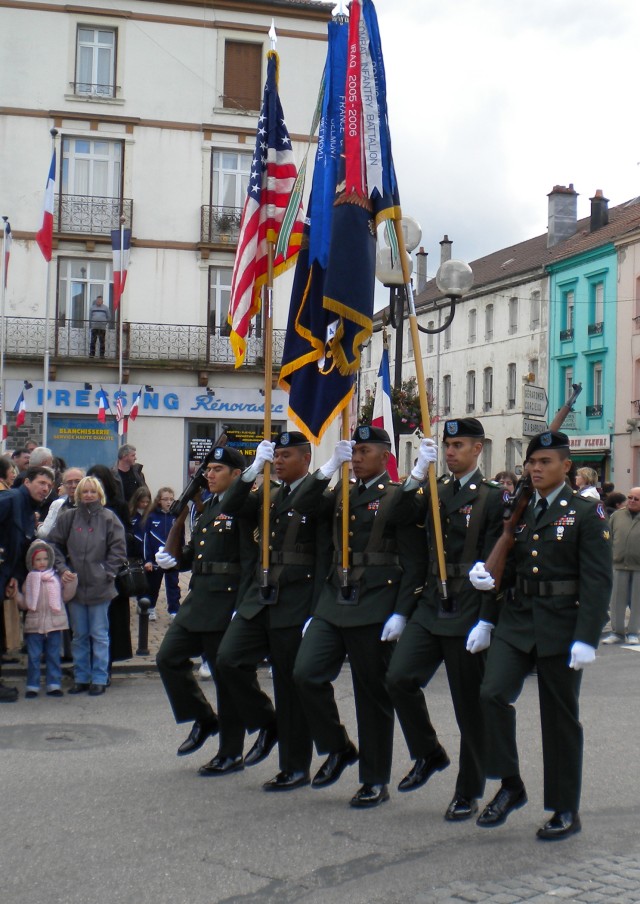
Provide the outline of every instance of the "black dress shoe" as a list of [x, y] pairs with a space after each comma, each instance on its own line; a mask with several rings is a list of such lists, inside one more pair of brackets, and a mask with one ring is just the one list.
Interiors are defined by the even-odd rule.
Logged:
[[18, 699], [19, 693], [17, 688], [4, 685], [0, 680], [0, 702], [16, 702]]
[[198, 774], [205, 777], [218, 776], [230, 774], [244, 769], [244, 763], [242, 755], [235, 757], [223, 757], [217, 754], [211, 761], [199, 768]]
[[495, 827], [503, 824], [506, 820], [508, 815], [514, 810], [520, 808], [526, 804], [528, 800], [525, 788], [523, 787], [518, 790], [510, 790], [502, 787], [498, 792], [493, 799], [484, 809], [477, 820], [476, 824], [481, 827]]
[[72, 687], [67, 691], [68, 694], [73, 695], [83, 693], [88, 691], [91, 686], [87, 683], [74, 683]]
[[445, 812], [445, 819], [448, 821], [462, 821], [470, 818], [478, 812], [478, 804], [476, 799], [472, 798], [467, 798], [461, 795], [456, 794]]
[[439, 745], [435, 751], [425, 758], [420, 758], [416, 760], [412, 769], [401, 781], [398, 786], [398, 790], [402, 792], [411, 791], [422, 787], [436, 771], [441, 771], [445, 769], [450, 765], [450, 761], [444, 749]]
[[538, 838], [542, 840], [556, 840], [568, 837], [581, 831], [581, 822], [579, 814], [569, 811], [562, 812], [556, 811], [551, 818], [536, 833]]
[[217, 720], [213, 720], [215, 721], [203, 723], [195, 721], [189, 735], [183, 743], [178, 747], [177, 756], [184, 756], [195, 752], [201, 748], [209, 737], [217, 734], [219, 729]]
[[309, 773], [305, 771], [298, 771], [296, 772], [280, 772], [271, 780], [263, 784], [263, 790], [268, 791], [285, 791], [308, 785], [310, 781]]
[[389, 800], [388, 788], [386, 784], [374, 784], [364, 783], [352, 798], [350, 802], [351, 806], [357, 808], [370, 808]]
[[252, 766], [267, 758], [277, 742], [277, 730], [275, 724], [260, 730], [256, 741], [244, 759], [244, 766]]
[[106, 685], [91, 684], [88, 692], [89, 696], [96, 696], [103, 695], [106, 690]]
[[320, 788], [329, 786], [338, 780], [346, 767], [355, 763], [359, 757], [358, 752], [354, 744], [350, 741], [345, 749], [337, 753], [331, 753], [314, 777], [312, 783], [312, 788]]

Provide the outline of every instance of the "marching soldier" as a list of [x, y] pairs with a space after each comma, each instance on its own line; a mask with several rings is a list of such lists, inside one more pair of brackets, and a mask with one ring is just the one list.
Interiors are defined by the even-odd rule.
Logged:
[[437, 447], [431, 439], [423, 439], [416, 464], [398, 502], [403, 511], [413, 509], [412, 517], [426, 524], [429, 549], [429, 575], [418, 604], [394, 651], [387, 676], [387, 687], [397, 713], [414, 764], [397, 789], [405, 792], [421, 788], [435, 772], [446, 768], [450, 761], [433, 728], [422, 689], [427, 685], [439, 667], [444, 662], [460, 735], [459, 767], [454, 796], [445, 813], [445, 820], [458, 821], [470, 818], [478, 809], [477, 801], [484, 791], [483, 730], [479, 701], [479, 691], [484, 669], [484, 656], [474, 654], [486, 649], [497, 617], [496, 594], [479, 592], [470, 583], [468, 573], [473, 562], [488, 555], [502, 531], [502, 490], [498, 485], [485, 479], [477, 466], [484, 439], [484, 428], [475, 417], [445, 421], [443, 438], [447, 466], [450, 474], [439, 479], [438, 493], [446, 566], [448, 599], [441, 597], [438, 564], [430, 518], [429, 495], [416, 492], [426, 477], [429, 464], [437, 461]]
[[[612, 587], [612, 559], [609, 527], [603, 506], [578, 496], [565, 481], [571, 466], [568, 436], [558, 432], [544, 432], [528, 443], [526, 463], [535, 492], [516, 531], [513, 555], [516, 577], [514, 598], [503, 607], [490, 649], [481, 694], [486, 730], [486, 775], [503, 780], [499, 791], [477, 819], [478, 826], [491, 827], [503, 824], [511, 811], [527, 803], [527, 794], [520, 774], [515, 729], [515, 702], [533, 665], [537, 666], [544, 768], [544, 807], [554, 814], [536, 833], [540, 840], [553, 840], [567, 837], [581, 830], [579, 811], [582, 771], [583, 733], [579, 718], [579, 694], [583, 667], [594, 661]], [[469, 577], [478, 589], [491, 589], [494, 583], [483, 562], [476, 563]]]
[[[164, 569], [176, 567], [192, 571], [189, 593], [165, 635], [157, 655], [157, 665], [177, 722], [195, 721], [191, 732], [177, 752], [181, 756], [196, 752], [210, 736], [220, 733], [219, 751], [213, 759], [198, 771], [202, 776], [226, 775], [243, 768], [244, 725], [237, 714], [229, 692], [213, 667], [220, 642], [232, 618], [237, 599], [242, 596], [255, 565], [257, 554], [252, 522], [241, 516], [235, 517], [223, 513], [223, 499], [233, 480], [240, 475], [245, 465], [244, 457], [231, 447], [217, 447], [205, 473], [212, 497], [206, 502], [188, 543], [182, 550], [179, 563], [163, 549], [156, 554], [156, 562]], [[218, 699], [218, 716], [212, 709], [193, 674], [192, 656], [205, 655], [212, 668]]]
[[[359, 760], [361, 786], [350, 802], [353, 807], [373, 807], [389, 799], [388, 788], [392, 759], [394, 712], [383, 679], [393, 650], [389, 643], [398, 637], [415, 604], [415, 595], [421, 591], [426, 563], [421, 532], [415, 524], [401, 525], [391, 517], [394, 499], [400, 488], [392, 483], [386, 468], [391, 446], [389, 434], [377, 427], [359, 426], [353, 436], [353, 452], [348, 441], [340, 441], [332, 458], [314, 476], [314, 482], [301, 504], [318, 506], [329, 533], [333, 522], [334, 564], [320, 592], [312, 619], [304, 635], [296, 663], [294, 675], [318, 752], [329, 755], [311, 783], [314, 788], [324, 788], [336, 782], [346, 767]], [[334, 493], [325, 489], [341, 463], [352, 458], [356, 483], [349, 492], [350, 587], [342, 587], [341, 544], [343, 514], [339, 486]], [[351, 668], [358, 724], [359, 753], [341, 724], [331, 682], [336, 679], [347, 654]]]
[[[310, 444], [302, 432], [282, 432], [275, 443], [264, 441], [258, 446], [254, 463], [233, 485], [224, 501], [224, 510], [229, 513], [241, 512], [251, 517], [253, 525], [262, 528], [262, 504], [270, 506], [269, 531], [270, 566], [268, 587], [262, 587], [262, 573], [252, 573], [250, 584], [238, 603], [238, 611], [218, 651], [217, 669], [233, 695], [236, 707], [248, 731], [259, 731], [258, 738], [244, 760], [246, 766], [255, 765], [266, 758], [278, 742], [280, 772], [262, 787], [267, 791], [288, 791], [308, 784], [312, 747], [305, 716], [292, 679], [293, 666], [302, 635], [302, 628], [311, 611], [317, 558], [316, 515], [312, 508], [294, 509], [308, 481], [312, 479], [308, 472], [311, 456]], [[272, 664], [275, 705], [259, 687], [256, 668], [268, 656]], [[268, 460], [273, 460], [275, 475], [283, 482], [278, 486], [251, 492], [254, 482]]]

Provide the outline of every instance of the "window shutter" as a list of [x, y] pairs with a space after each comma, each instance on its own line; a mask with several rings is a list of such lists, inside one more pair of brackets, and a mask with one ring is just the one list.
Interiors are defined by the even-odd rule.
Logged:
[[261, 93], [262, 45], [231, 41], [225, 41], [224, 86], [223, 107], [241, 110], [259, 110], [261, 103]]

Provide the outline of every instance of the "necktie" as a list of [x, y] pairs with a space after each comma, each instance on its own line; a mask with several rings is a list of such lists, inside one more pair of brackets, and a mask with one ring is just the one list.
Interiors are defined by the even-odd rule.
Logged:
[[283, 491], [283, 499], [287, 498], [291, 492], [291, 488], [289, 485], [285, 485]]
[[453, 482], [453, 493], [454, 495], [458, 493], [461, 487], [461, 485], [460, 480], [456, 478]]
[[219, 498], [217, 494], [212, 497], [211, 502], [212, 506], [214, 506], [218, 504]]
[[367, 487], [365, 483], [360, 483], [358, 487], [358, 494], [361, 495], [366, 491]]
[[548, 507], [548, 502], [546, 498], [541, 498], [537, 504], [536, 507], [535, 519], [537, 523], [541, 518], [547, 509]]

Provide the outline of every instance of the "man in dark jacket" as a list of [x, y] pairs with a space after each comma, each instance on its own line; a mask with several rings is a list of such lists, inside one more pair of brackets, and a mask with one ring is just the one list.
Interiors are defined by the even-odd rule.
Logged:
[[127, 504], [138, 488], [147, 486], [141, 465], [136, 463], [136, 447], [130, 444], [125, 444], [118, 448], [117, 462], [116, 466], [112, 469], [112, 473], [117, 480], [119, 488], [125, 501]]
[[[217, 755], [199, 770], [200, 775], [218, 776], [243, 769], [244, 725], [238, 716], [231, 695], [215, 669], [216, 656], [224, 633], [231, 621], [238, 600], [251, 580], [256, 561], [257, 547], [253, 538], [253, 520], [223, 514], [223, 500], [231, 484], [244, 469], [245, 461], [241, 453], [232, 448], [217, 447], [205, 473], [211, 496], [207, 501], [192, 531], [190, 541], [183, 547], [179, 562], [162, 549], [156, 555], [156, 563], [166, 569], [175, 567], [192, 572], [189, 592], [163, 639], [156, 661], [177, 723], [193, 720], [194, 724], [188, 737], [178, 749], [179, 757], [199, 750], [207, 739], [219, 731], [220, 743]], [[218, 706], [217, 716], [205, 697], [193, 673], [192, 657], [203, 655], [210, 664], [217, 692]]]

